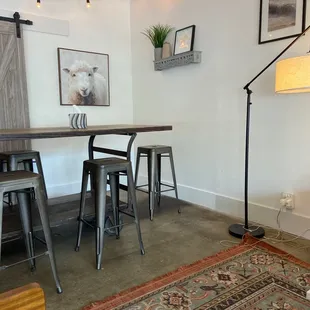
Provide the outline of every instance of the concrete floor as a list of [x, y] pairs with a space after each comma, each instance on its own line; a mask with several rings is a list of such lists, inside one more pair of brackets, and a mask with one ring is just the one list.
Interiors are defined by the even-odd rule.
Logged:
[[[154, 222], [149, 221], [147, 207], [147, 196], [141, 192], [139, 196], [139, 205], [143, 238], [146, 253], [145, 257], [140, 255], [135, 228], [133, 224], [124, 227], [121, 233], [121, 237], [118, 241], [113, 237], [107, 237], [104, 251], [103, 270], [99, 271], [95, 270], [95, 240], [93, 231], [88, 229], [83, 235], [80, 253], [76, 253], [74, 249], [76, 234], [76, 226], [67, 225], [65, 228], [53, 229], [55, 249], [60, 279], [64, 290], [63, 294], [57, 296], [49, 265], [48, 256], [37, 259], [37, 271], [32, 275], [26, 263], [14, 267], [1, 272], [0, 293], [32, 282], [38, 282], [44, 289], [47, 301], [47, 309], [70, 310], [77, 310], [93, 301], [100, 300], [123, 290], [145, 282], [173, 270], [182, 265], [192, 263], [205, 257], [216, 253], [226, 248], [219, 241], [226, 240], [238, 241], [227, 234], [228, 225], [236, 222], [235, 219], [167, 197], [163, 198], [161, 208], [156, 210]], [[310, 263], [310, 248], [296, 249], [297, 246], [310, 246], [310, 241], [303, 240], [287, 243], [277, 246]], [[14, 242], [4, 247], [2, 264], [13, 262], [25, 256], [22, 242]], [[276, 232], [268, 228], [266, 236], [274, 236]], [[180, 204], [184, 207], [181, 216], [176, 212]], [[41, 244], [37, 244], [37, 252], [44, 249]], [[233, 246], [230, 242], [227, 246]]]

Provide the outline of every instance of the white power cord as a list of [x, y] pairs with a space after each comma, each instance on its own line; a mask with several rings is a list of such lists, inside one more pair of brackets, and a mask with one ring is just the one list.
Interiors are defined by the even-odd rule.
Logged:
[[[309, 231], [310, 231], [310, 228], [306, 230], [301, 234], [291, 239], [284, 240], [278, 239], [284, 231], [281, 227], [280, 222], [280, 216], [282, 212], [285, 208], [285, 205], [281, 205], [283, 206], [280, 208], [276, 218], [278, 229], [276, 236], [272, 237], [264, 237], [263, 239], [270, 241], [274, 244], [276, 243], [280, 244], [281, 243], [286, 243], [290, 242], [295, 241], [301, 238]], [[239, 244], [239, 242], [237, 242], [229, 240], [224, 240], [220, 241], [221, 246], [229, 247], [231, 246], [224, 243], [233, 244]], [[259, 225], [261, 226], [251, 226], [257, 228], [253, 229], [248, 229], [249, 232], [253, 232], [257, 230], [262, 227], [271, 229], [270, 228], [270, 227], [263, 225]], [[294, 247], [297, 249], [305, 249], [310, 248], [310, 246], [304, 246], [300, 247]], [[309, 292], [309, 299], [310, 297], [310, 290]], [[242, 225], [244, 224], [239, 224]]]

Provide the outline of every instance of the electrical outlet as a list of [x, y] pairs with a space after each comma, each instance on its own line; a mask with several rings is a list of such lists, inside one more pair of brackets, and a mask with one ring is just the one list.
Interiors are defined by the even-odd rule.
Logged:
[[280, 200], [280, 204], [285, 208], [288, 210], [292, 210], [295, 209], [294, 198], [294, 194], [290, 193], [284, 193], [283, 191], [282, 196], [282, 198]]

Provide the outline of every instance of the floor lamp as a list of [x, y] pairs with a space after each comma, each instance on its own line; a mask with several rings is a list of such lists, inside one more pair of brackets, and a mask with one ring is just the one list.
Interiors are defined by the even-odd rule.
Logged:
[[[246, 130], [245, 153], [245, 175], [244, 198], [244, 224], [234, 224], [229, 227], [229, 232], [233, 237], [242, 238], [247, 233], [248, 233], [257, 238], [262, 238], [265, 234], [263, 227], [249, 227], [248, 210], [248, 184], [249, 150], [250, 127], [251, 97], [252, 92], [249, 87], [257, 79], [289, 49], [310, 29], [309, 25], [301, 34], [297, 37], [276, 57], [261, 71], [249, 82], [243, 88], [247, 94]], [[276, 76], [275, 91], [278, 93], [287, 93], [310, 92], [310, 56], [299, 57], [291, 58], [280, 61], [276, 64]]]

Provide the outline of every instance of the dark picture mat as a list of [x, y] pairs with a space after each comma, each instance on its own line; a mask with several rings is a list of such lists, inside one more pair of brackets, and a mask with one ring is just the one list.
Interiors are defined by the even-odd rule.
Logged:
[[260, 4], [259, 23], [259, 33], [258, 44], [263, 44], [277, 41], [296, 37], [302, 33], [306, 28], [306, 24], [307, 6], [307, 0], [302, 0], [303, 9], [301, 19], [302, 17], [302, 23], [300, 31], [291, 35], [289, 35], [277, 38], [268, 40], [262, 40], [262, 35], [263, 11], [263, 2], [267, 0], [261, 0], [260, 0]]

